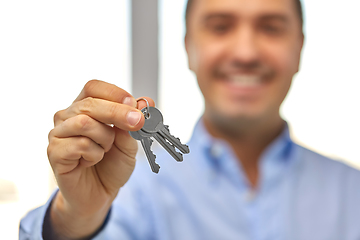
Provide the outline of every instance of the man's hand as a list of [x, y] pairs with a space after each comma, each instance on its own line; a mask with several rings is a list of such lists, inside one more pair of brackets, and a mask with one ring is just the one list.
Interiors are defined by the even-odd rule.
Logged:
[[[124, 90], [113, 85], [101, 81], [93, 80], [87, 83], [80, 94], [70, 107], [55, 114], [54, 119], [55, 127], [49, 134], [48, 156], [60, 190], [53, 202], [50, 214], [53, 226], [56, 232], [67, 238], [79, 238], [89, 236], [101, 226], [115, 197], [120, 189], [128, 180], [135, 166], [135, 158], [137, 151], [137, 142], [129, 135], [128, 131], [135, 131], [141, 129], [145, 120], [143, 115], [139, 109], [145, 107], [145, 102], [140, 101], [139, 106], [134, 98]], [[155, 106], [153, 100], [147, 98], [151, 106]]]

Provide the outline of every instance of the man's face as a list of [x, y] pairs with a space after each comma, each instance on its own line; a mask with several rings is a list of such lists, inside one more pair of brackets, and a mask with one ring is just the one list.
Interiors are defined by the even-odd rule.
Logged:
[[188, 27], [185, 42], [189, 60], [189, 67], [197, 76], [199, 86], [204, 96], [205, 102], [205, 115], [231, 120], [241, 119], [258, 120], [265, 119], [279, 114], [279, 108], [289, 89], [293, 76], [298, 70], [300, 55], [303, 43], [303, 38], [300, 21], [295, 8], [294, 0], [194, 0], [188, 20]]

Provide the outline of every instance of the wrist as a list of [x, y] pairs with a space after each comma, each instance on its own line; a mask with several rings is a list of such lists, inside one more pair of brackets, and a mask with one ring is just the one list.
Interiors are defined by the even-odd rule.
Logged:
[[103, 227], [105, 220], [108, 214], [112, 203], [106, 204], [97, 210], [87, 211], [85, 207], [81, 209], [72, 207], [65, 201], [60, 192], [58, 194], [55, 198], [50, 208], [50, 219], [53, 231], [59, 238], [57, 239], [90, 239], [89, 237], [94, 235], [96, 233]]

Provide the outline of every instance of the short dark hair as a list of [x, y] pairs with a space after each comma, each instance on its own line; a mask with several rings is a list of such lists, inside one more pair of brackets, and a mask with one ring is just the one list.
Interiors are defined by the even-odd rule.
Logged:
[[[295, 5], [297, 13], [299, 17], [301, 25], [301, 31], [302, 29], [304, 20], [303, 19], [303, 11], [302, 7], [301, 0], [293, 0], [295, 1]], [[194, 4], [192, 3], [196, 0], [188, 0], [186, 7], [185, 17], [186, 27], [188, 26], [188, 20], [190, 12], [191, 6]]]

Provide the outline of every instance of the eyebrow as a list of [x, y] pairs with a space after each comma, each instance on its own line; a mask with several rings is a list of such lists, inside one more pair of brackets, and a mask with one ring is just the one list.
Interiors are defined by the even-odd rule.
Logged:
[[286, 15], [282, 14], [265, 14], [267, 15], [263, 15], [258, 19], [261, 21], [279, 21], [284, 23], [288, 23], [289, 22], [289, 18]]
[[225, 19], [230, 19], [234, 18], [234, 15], [229, 13], [223, 12], [218, 12], [216, 13], [210, 13], [205, 15], [202, 20], [204, 21], [202, 22], [206, 22], [209, 21], [213, 19], [222, 19], [227, 20]]
[[[264, 21], [279, 21], [284, 23], [288, 23], [289, 22], [289, 18], [285, 15], [283, 14], [273, 13], [271, 13], [269, 14], [260, 15], [259, 19], [257, 20]], [[215, 13], [210, 13], [204, 16], [202, 20], [203, 20], [203, 22], [211, 21], [213, 19], [218, 19], [227, 20], [235, 18], [234, 14], [223, 12], [217, 13], [219, 12]]]

